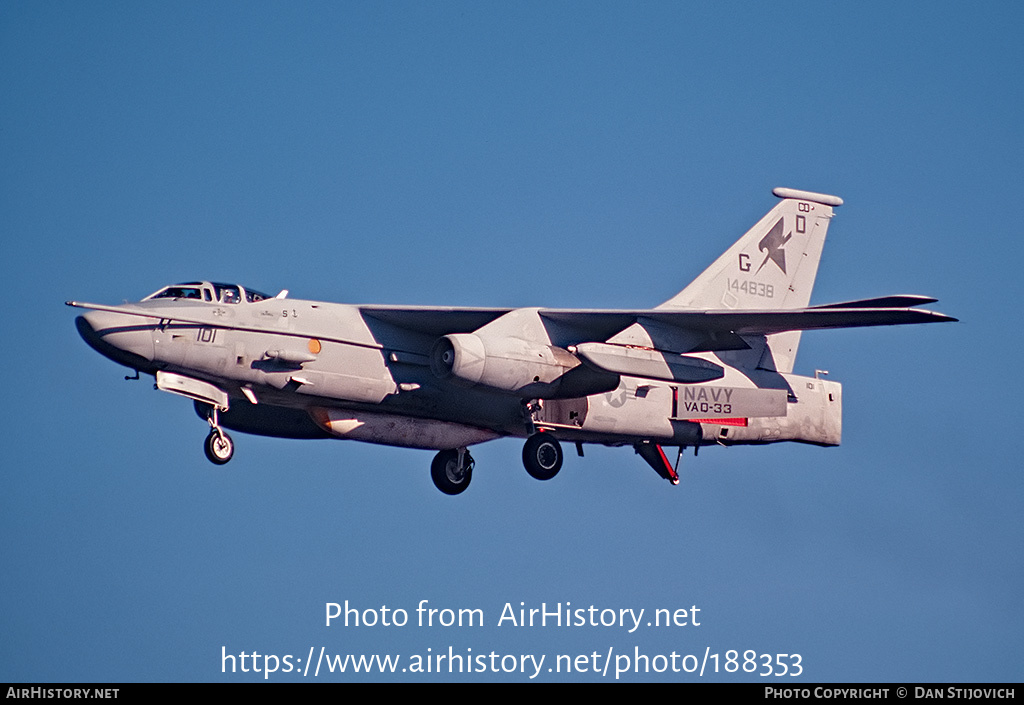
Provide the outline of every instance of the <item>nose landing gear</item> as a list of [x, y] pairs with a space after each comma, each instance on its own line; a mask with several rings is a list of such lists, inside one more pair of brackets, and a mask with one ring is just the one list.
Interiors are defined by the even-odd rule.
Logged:
[[218, 407], [213, 407], [208, 416], [208, 420], [211, 430], [204, 443], [204, 451], [208, 459], [213, 463], [219, 465], [225, 464], [233, 458], [234, 446], [233, 441], [227, 433], [218, 425]]

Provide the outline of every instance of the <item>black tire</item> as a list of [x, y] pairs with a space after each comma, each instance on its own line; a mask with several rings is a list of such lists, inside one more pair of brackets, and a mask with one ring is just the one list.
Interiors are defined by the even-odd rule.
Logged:
[[445, 450], [438, 453], [433, 460], [431, 466], [431, 477], [436, 487], [442, 492], [448, 495], [458, 495], [467, 489], [471, 481], [474, 462], [468, 451], [464, 452], [464, 460], [465, 468], [460, 472], [458, 466], [459, 454], [457, 450]]
[[549, 480], [556, 476], [563, 464], [563, 454], [560, 444], [556, 438], [549, 433], [538, 432], [528, 438], [523, 449], [523, 464], [527, 471], [533, 478], [544, 481]]
[[204, 443], [204, 450], [207, 458], [213, 463], [217, 465], [223, 465], [230, 461], [233, 456], [234, 446], [232, 439], [224, 432], [211, 431]]

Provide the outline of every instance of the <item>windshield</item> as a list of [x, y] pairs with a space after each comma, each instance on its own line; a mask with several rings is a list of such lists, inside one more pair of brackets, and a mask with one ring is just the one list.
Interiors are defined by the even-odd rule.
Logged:
[[202, 287], [197, 284], [183, 284], [174, 286], [167, 287], [146, 298], [148, 299], [171, 298], [176, 299], [181, 298], [188, 299], [203, 300]]

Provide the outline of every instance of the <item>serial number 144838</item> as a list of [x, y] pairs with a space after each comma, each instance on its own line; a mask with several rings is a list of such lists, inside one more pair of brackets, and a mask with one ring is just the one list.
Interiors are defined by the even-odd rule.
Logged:
[[770, 298], [774, 298], [774, 289], [773, 285], [754, 281], [755, 280], [742, 280], [727, 278], [727, 284], [729, 289], [736, 292], [742, 292], [749, 295]]

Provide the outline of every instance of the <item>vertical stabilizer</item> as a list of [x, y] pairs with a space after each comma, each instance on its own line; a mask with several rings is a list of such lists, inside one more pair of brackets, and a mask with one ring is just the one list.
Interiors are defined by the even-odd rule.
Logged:
[[[782, 200], [684, 290], [658, 307], [709, 310], [770, 310], [803, 308], [808, 306], [827, 230], [834, 208], [842, 204], [842, 200], [836, 196], [776, 187], [772, 193]], [[801, 333], [795, 331], [768, 336], [768, 348], [760, 366], [783, 372], [791, 372]]]

